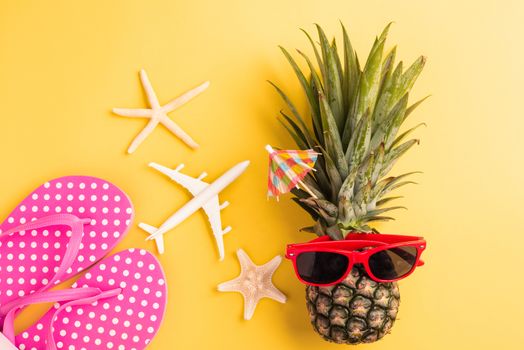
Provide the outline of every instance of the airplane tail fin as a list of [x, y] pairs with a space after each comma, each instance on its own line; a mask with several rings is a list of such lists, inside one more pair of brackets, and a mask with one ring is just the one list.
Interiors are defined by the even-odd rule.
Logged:
[[[163, 235], [161, 234], [154, 238], [159, 254], [164, 254], [164, 249], [165, 251], [164, 244]], [[149, 234], [149, 236], [151, 236], [156, 233], [158, 229], [157, 228], [150, 225], [144, 223], [140, 223], [138, 226], [143, 230]]]

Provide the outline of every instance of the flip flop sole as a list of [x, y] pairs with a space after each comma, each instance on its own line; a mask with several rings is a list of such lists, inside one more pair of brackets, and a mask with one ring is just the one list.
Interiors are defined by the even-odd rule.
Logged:
[[[134, 213], [131, 201], [124, 192], [114, 185], [99, 178], [84, 176], [70, 176], [56, 179], [48, 182], [38, 188], [19, 204], [0, 226], [0, 233], [33, 220], [59, 213], [73, 214], [79, 217], [92, 219], [90, 225], [85, 225], [81, 245], [75, 261], [61, 280], [65, 280], [89, 267], [106, 255], [125, 235], [129, 229]], [[52, 278], [58, 269], [71, 233], [67, 226], [52, 226], [30, 231], [14, 233], [0, 238], [0, 305], [44, 287]]]
[[[162, 322], [165, 311], [167, 291], [163, 269], [156, 258], [147, 251], [140, 249], [129, 249], [104, 259], [90, 270], [74, 284], [73, 288], [95, 287], [102, 290], [123, 289], [118, 296], [97, 301], [89, 305], [70, 306], [57, 315], [52, 327], [57, 349], [78, 350], [105, 349], [136, 350], [144, 349], [154, 337]], [[16, 337], [16, 344], [20, 350], [44, 350], [46, 335], [52, 317], [60, 304], [56, 303], [39, 321]]]

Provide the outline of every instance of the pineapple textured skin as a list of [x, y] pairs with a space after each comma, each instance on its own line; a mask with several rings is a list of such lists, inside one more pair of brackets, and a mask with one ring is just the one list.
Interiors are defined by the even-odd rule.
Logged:
[[306, 286], [306, 301], [310, 320], [315, 330], [326, 340], [341, 344], [349, 344], [370, 343], [378, 340], [389, 333], [396, 319], [400, 301], [398, 283], [379, 283], [372, 280], [367, 276], [364, 270], [359, 267], [354, 267], [346, 279], [335, 286], [324, 287]]

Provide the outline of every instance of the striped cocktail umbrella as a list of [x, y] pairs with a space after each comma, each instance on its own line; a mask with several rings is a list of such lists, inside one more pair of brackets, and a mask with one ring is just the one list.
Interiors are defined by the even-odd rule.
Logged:
[[319, 154], [313, 150], [275, 150], [268, 144], [265, 149], [269, 152], [269, 159], [268, 197], [273, 196], [277, 197], [280, 195], [289, 192], [295, 187], [301, 188], [310, 194], [314, 198], [318, 197], [304, 184], [303, 180], [307, 173], [312, 170]]

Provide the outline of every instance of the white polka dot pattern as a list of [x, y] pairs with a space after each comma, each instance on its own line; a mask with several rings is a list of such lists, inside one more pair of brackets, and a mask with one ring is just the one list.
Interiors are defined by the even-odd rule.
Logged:
[[[150, 343], [160, 326], [165, 311], [167, 292], [163, 270], [157, 259], [147, 251], [140, 249], [129, 249], [104, 259], [78, 280], [72, 287], [76, 288], [93, 287], [103, 290], [122, 289], [121, 294], [116, 297], [99, 300], [93, 304], [67, 307], [58, 315], [53, 323], [54, 335], [57, 349], [78, 350], [106, 349], [133, 350], [142, 350]], [[45, 340], [50, 320], [59, 304], [57, 303], [42, 319], [16, 337], [16, 344], [20, 350], [45, 350]]]
[[[107, 254], [123, 237], [129, 229], [134, 213], [130, 200], [120, 189], [106, 181], [97, 178], [84, 176], [71, 176], [56, 179], [46, 183], [29, 195], [6, 219], [0, 226], [0, 233], [4, 231], [46, 216], [58, 213], [65, 213], [92, 219], [90, 224], [84, 226], [84, 232], [77, 257], [63, 280], [68, 278], [87, 268]], [[51, 226], [35, 230], [18, 232], [0, 238], [0, 305], [33, 292], [47, 285], [57, 271], [71, 234], [68, 226]]]

